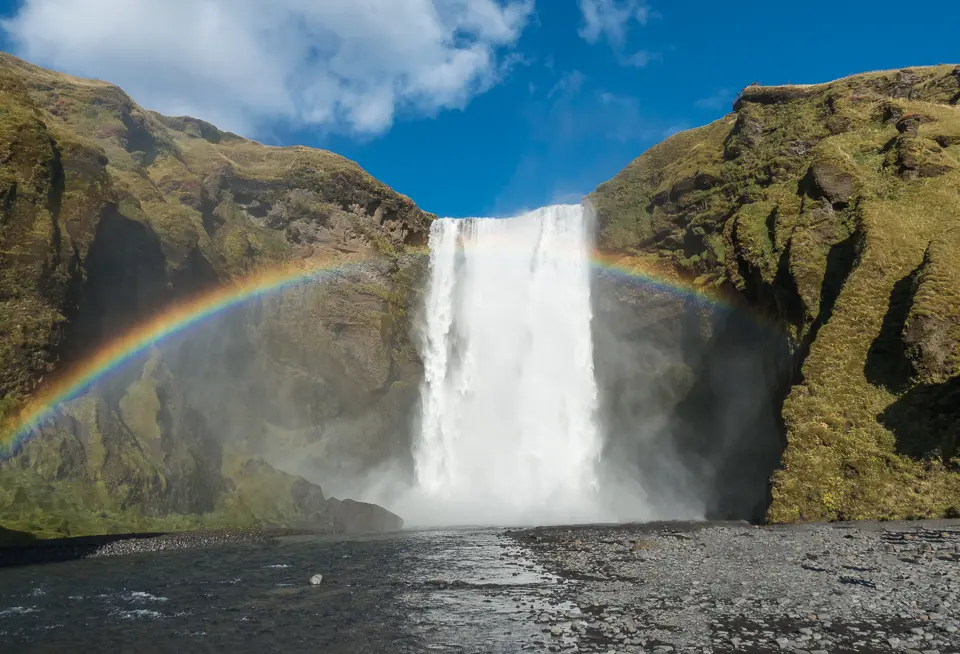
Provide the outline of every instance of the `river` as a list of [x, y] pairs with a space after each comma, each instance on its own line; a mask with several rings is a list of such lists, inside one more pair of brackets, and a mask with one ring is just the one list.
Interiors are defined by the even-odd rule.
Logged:
[[[0, 652], [100, 651], [131, 652], [229, 652], [306, 651], [332, 653], [475, 652], [515, 651], [545, 637], [534, 620], [544, 609], [564, 610], [558, 594], [564, 583], [531, 561], [499, 530], [416, 531], [364, 536], [290, 536], [266, 543], [241, 543], [224, 547], [98, 558], [0, 569]], [[320, 586], [311, 586], [308, 579], [317, 572], [324, 576]]]

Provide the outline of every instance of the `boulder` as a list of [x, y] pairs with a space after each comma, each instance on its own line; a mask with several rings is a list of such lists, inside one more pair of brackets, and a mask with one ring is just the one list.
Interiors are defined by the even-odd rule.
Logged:
[[908, 114], [899, 119], [896, 123], [897, 130], [902, 134], [906, 134], [912, 136], [919, 136], [919, 128], [921, 121], [921, 116], [918, 114]]
[[833, 205], [848, 203], [855, 190], [855, 179], [852, 175], [833, 163], [817, 162], [810, 167], [809, 176], [811, 195], [817, 198], [826, 198]]
[[342, 501], [335, 498], [329, 498], [326, 503], [324, 514], [332, 523], [336, 532], [341, 533], [356, 533], [397, 530], [403, 528], [403, 520], [395, 514], [377, 505], [347, 499]]
[[894, 81], [888, 90], [889, 94], [894, 98], [911, 98], [915, 86], [919, 81], [918, 75], [913, 71], [909, 69], [903, 69], [897, 73]]

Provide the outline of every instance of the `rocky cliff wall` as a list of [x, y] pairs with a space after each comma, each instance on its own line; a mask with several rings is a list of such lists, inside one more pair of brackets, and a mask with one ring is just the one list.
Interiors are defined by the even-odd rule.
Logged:
[[[0, 55], [0, 420], [12, 417], [45, 382], [126, 330], [203, 291], [284, 263], [319, 260], [336, 269], [341, 259], [355, 261], [324, 284], [291, 288], [214, 317], [185, 337], [169, 339], [101, 379], [0, 468], [0, 523], [11, 529], [51, 535], [176, 528], [193, 525], [304, 524], [353, 524], [349, 504], [324, 512], [319, 476], [347, 465], [361, 471], [404, 449], [405, 420], [420, 370], [407, 325], [422, 268], [421, 245], [432, 217], [342, 157], [316, 149], [266, 147], [191, 118], [170, 118], [143, 110], [115, 86], [43, 70], [7, 55]], [[310, 482], [275, 469], [304, 447], [313, 452], [296, 467]]]
[[[758, 477], [773, 476], [765, 517], [775, 521], [942, 516], [960, 511], [960, 481], [956, 441], [960, 415], [960, 348], [957, 249], [960, 226], [960, 66], [941, 66], [866, 74], [816, 86], [746, 87], [729, 115], [707, 126], [675, 135], [642, 155], [590, 197], [597, 211], [600, 247], [625, 259], [652, 260], [701, 290], [724, 298], [738, 308], [703, 334], [691, 352], [717, 352], [718, 364], [705, 363], [669, 420], [701, 426], [687, 453], [727, 452], [723, 424], [697, 417], [714, 415], [698, 398], [726, 398], [721, 405], [752, 397], [758, 407], [767, 402], [756, 393], [772, 388], [775, 420], [759, 427], [737, 422], [736, 456], [764, 462]], [[708, 457], [711, 469], [721, 469], [719, 485], [730, 488], [741, 478], [736, 468], [724, 469], [726, 456]], [[743, 372], [724, 356], [739, 349], [759, 370]], [[678, 361], [687, 362], [692, 349], [673, 339]], [[743, 314], [781, 334], [736, 323]], [[669, 433], [682, 441], [688, 431], [680, 426]]]

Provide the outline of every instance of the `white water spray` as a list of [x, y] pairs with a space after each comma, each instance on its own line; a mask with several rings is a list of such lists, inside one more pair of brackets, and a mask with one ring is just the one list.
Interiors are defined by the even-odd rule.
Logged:
[[606, 519], [599, 507], [596, 468], [603, 442], [597, 424], [598, 392], [594, 375], [589, 270], [591, 228], [580, 205], [551, 206], [511, 219], [443, 219], [433, 222], [430, 234], [430, 276], [420, 342], [426, 375], [421, 391], [421, 431], [415, 449], [418, 507], [411, 519], [422, 524], [512, 524], [582, 522]]

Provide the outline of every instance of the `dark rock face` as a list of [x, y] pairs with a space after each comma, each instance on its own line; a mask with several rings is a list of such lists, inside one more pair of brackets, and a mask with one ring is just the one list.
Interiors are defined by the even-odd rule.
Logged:
[[919, 129], [921, 121], [921, 116], [918, 114], [910, 114], [897, 121], [896, 126], [899, 133], [915, 137], [919, 136]]
[[809, 95], [809, 90], [803, 87], [766, 87], [759, 85], [751, 85], [744, 89], [738, 101], [733, 108], [739, 110], [748, 103], [765, 104], [782, 104], [803, 99]]
[[331, 497], [327, 502], [322, 513], [324, 520], [332, 524], [334, 531], [341, 533], [356, 533], [400, 530], [403, 526], [403, 521], [400, 517], [377, 505], [349, 500], [341, 501]]
[[904, 98], [913, 97], [914, 92], [914, 88], [918, 81], [918, 77], [914, 71], [907, 69], [899, 71], [896, 75], [895, 80], [889, 91], [890, 95], [895, 98]]
[[304, 525], [310, 529], [328, 531], [336, 533], [361, 533], [400, 530], [403, 526], [403, 519], [378, 505], [346, 499], [342, 501], [332, 497], [325, 500], [321, 488], [302, 479], [298, 479], [291, 489], [295, 503], [306, 518]]
[[294, 504], [298, 506], [305, 515], [310, 516], [322, 511], [326, 502], [321, 488], [302, 479], [297, 479], [291, 487], [291, 494]]
[[649, 505], [666, 517], [686, 510], [702, 510], [707, 518], [762, 520], [770, 501], [770, 476], [778, 465], [784, 447], [779, 420], [783, 390], [791, 375], [789, 345], [785, 336], [756, 323], [751, 314], [650, 290], [641, 284], [601, 278], [594, 285], [594, 363], [602, 401], [601, 412], [608, 441], [604, 458], [619, 474], [642, 481]]
[[854, 192], [855, 186], [855, 177], [838, 166], [822, 162], [817, 162], [810, 169], [810, 179], [812, 187], [811, 195], [815, 198], [825, 197], [832, 205], [847, 204], [850, 200]]
[[911, 114], [903, 116], [896, 124], [899, 134], [883, 149], [887, 152], [886, 165], [896, 169], [901, 178], [908, 181], [914, 181], [921, 178], [937, 177], [946, 174], [956, 167], [955, 159], [944, 155], [942, 147], [949, 147], [952, 142], [951, 138], [938, 135], [929, 136], [926, 129], [922, 135], [920, 130], [925, 118], [919, 114]]

